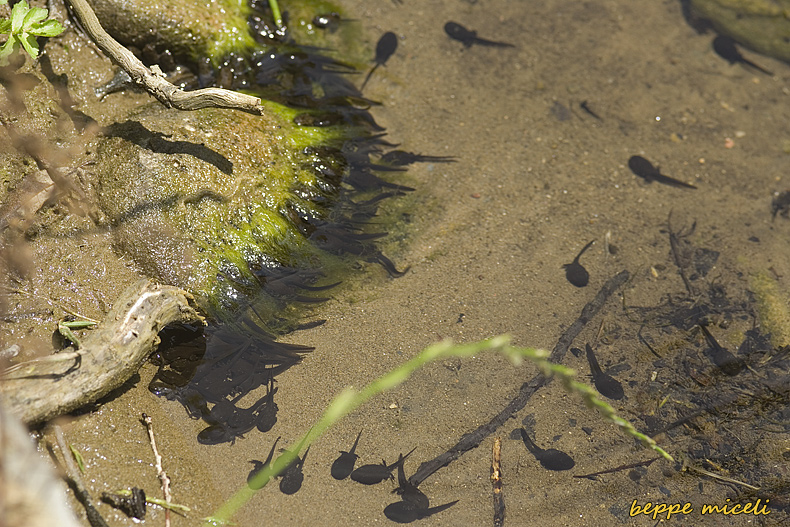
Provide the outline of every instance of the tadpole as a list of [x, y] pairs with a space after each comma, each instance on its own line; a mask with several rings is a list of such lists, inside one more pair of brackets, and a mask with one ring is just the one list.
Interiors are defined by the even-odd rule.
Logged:
[[404, 456], [401, 456], [398, 461], [390, 465], [383, 461], [382, 464], [370, 464], [364, 465], [358, 468], [351, 473], [351, 479], [359, 483], [367, 485], [373, 485], [381, 482], [387, 479], [393, 479], [392, 473], [397, 467], [402, 465], [404, 461], [416, 448]]
[[566, 272], [566, 279], [573, 285], [580, 288], [588, 285], [589, 279], [589, 274], [585, 268], [578, 262], [583, 253], [596, 241], [593, 240], [583, 247], [581, 250], [571, 263], [562, 265]]
[[398, 43], [397, 36], [392, 32], [386, 32], [378, 41], [374, 60], [375, 64], [370, 70], [360, 88], [360, 91], [363, 90], [368, 81], [376, 69], [380, 66], [385, 64], [389, 58], [393, 55], [397, 48]]
[[410, 523], [416, 520], [425, 518], [442, 511], [454, 505], [458, 500], [434, 507], [430, 507], [429, 499], [416, 485], [406, 478], [403, 463], [404, 456], [400, 455], [398, 463], [398, 480], [399, 486], [393, 491], [401, 496], [401, 501], [389, 504], [384, 510], [384, 513], [387, 518], [397, 523]]
[[720, 35], [715, 37], [712, 43], [715, 53], [726, 60], [731, 64], [739, 63], [744, 64], [758, 70], [763, 73], [769, 76], [773, 76], [773, 73], [744, 57], [737, 48], [735, 40], [728, 36]]
[[696, 189], [697, 187], [693, 185], [666, 175], [662, 174], [658, 168], [653, 165], [650, 161], [639, 155], [634, 155], [629, 158], [628, 165], [631, 171], [637, 176], [643, 179], [648, 183], [656, 182], [670, 186], [681, 188]]
[[301, 458], [297, 457], [294, 461], [285, 468], [281, 475], [281, 480], [279, 486], [280, 489], [284, 494], [289, 495], [295, 494], [301, 487], [304, 479], [303, 468], [305, 461], [310, 449], [309, 446]]
[[608, 374], [603, 372], [595, 356], [589, 342], [586, 346], [586, 354], [588, 362], [590, 366], [593, 381], [596, 388], [601, 395], [613, 400], [621, 400], [624, 396], [624, 392], [621, 383]]
[[705, 325], [700, 324], [699, 327], [703, 332], [710, 346], [706, 353], [715, 366], [716, 366], [724, 373], [729, 376], [734, 376], [741, 372], [746, 366], [743, 360], [736, 356], [731, 352], [720, 345], [709, 331]]
[[570, 470], [575, 464], [574, 460], [566, 453], [555, 449], [543, 449], [537, 446], [531, 439], [524, 428], [520, 428], [520, 434], [524, 443], [529, 451], [533, 454], [538, 462], [547, 470], [557, 471]]
[[264, 487], [269, 482], [269, 477], [263, 481], [257, 481], [257, 475], [271, 463], [277, 443], [281, 437], [277, 437], [265, 461], [261, 462], [257, 460], [252, 460], [250, 461], [254, 466], [248, 475], [247, 480], [248, 487], [253, 490], [258, 490]]
[[355, 440], [351, 448], [348, 452], [342, 450], [340, 455], [333, 463], [331, 467], [331, 474], [334, 479], [338, 480], [342, 480], [348, 477], [354, 469], [355, 463], [359, 456], [355, 453], [362, 431], [360, 431]]

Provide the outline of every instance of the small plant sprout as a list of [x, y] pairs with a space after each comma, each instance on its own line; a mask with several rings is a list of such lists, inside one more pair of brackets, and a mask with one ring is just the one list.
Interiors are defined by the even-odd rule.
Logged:
[[[53, 37], [62, 33], [65, 29], [57, 20], [47, 19], [49, 10], [36, 7], [31, 7], [23, 0], [12, 6], [10, 19], [0, 19], [0, 34], [8, 34], [8, 39], [0, 48], [0, 66], [8, 65], [8, 57], [21, 47], [33, 58], [37, 58], [39, 51], [37, 37]], [[0, 0], [0, 5], [6, 4], [8, 0]]]

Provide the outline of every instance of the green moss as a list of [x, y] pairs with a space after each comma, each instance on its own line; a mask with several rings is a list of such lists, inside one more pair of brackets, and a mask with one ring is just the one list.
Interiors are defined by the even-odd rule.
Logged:
[[[324, 269], [335, 258], [308, 240], [312, 227], [305, 218], [327, 222], [339, 189], [339, 181], [330, 181], [314, 168], [316, 163], [333, 163], [305, 148], [340, 146], [351, 131], [345, 126], [314, 128], [296, 126], [291, 119], [296, 111], [271, 102], [264, 103], [269, 111], [264, 118], [227, 110], [210, 109], [187, 113], [169, 111], [154, 104], [143, 109], [124, 124], [111, 128], [99, 151], [100, 204], [114, 230], [119, 251], [131, 257], [144, 272], [166, 283], [184, 287], [196, 294], [209, 312], [219, 313], [234, 305], [239, 296], [260, 288], [261, 278], [254, 273], [285, 267], [292, 269]], [[283, 307], [284, 303], [270, 302], [273, 311]]]
[[751, 288], [755, 295], [761, 324], [765, 332], [770, 333], [772, 342], [775, 347], [781, 347], [790, 344], [790, 312], [787, 297], [779, 291], [775, 280], [770, 277], [767, 272], [758, 272], [751, 277], [750, 284]]
[[256, 45], [249, 31], [247, 20], [251, 11], [246, 0], [92, 0], [91, 4], [105, 29], [121, 43], [142, 49], [149, 44], [163, 45], [174, 54], [186, 56], [194, 60], [209, 56], [216, 64], [229, 53], [245, 54]]
[[790, 0], [690, 0], [691, 10], [695, 15], [711, 21], [718, 32], [729, 36], [756, 51], [781, 60], [790, 61]]
[[[356, 20], [349, 20], [344, 10], [337, 4], [323, 0], [312, 0], [292, 1], [280, 0], [281, 8], [287, 10], [289, 18], [288, 30], [295, 41], [305, 43], [328, 50], [334, 50], [335, 54], [345, 63], [360, 67], [367, 64], [372, 58], [371, 50], [364, 37], [361, 24]], [[340, 16], [341, 21], [335, 29], [317, 28], [312, 23], [314, 17], [319, 14], [336, 13]]]

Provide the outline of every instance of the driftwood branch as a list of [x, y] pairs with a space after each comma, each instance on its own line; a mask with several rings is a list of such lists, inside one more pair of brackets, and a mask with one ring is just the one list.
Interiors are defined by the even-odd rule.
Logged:
[[160, 286], [148, 280], [142, 280], [125, 290], [99, 327], [82, 340], [79, 351], [69, 353], [65, 352], [16, 365], [5, 372], [0, 382], [0, 399], [5, 407], [29, 425], [37, 424], [94, 402], [125, 383], [136, 372], [159, 343], [158, 332], [167, 325], [173, 323], [194, 323], [204, 321], [194, 308], [191, 296], [183, 290], [170, 286]]
[[104, 53], [130, 75], [133, 81], [161, 102], [165, 107], [188, 111], [211, 107], [235, 109], [258, 115], [264, 115], [264, 109], [259, 98], [220, 88], [208, 88], [185, 92], [166, 80], [158, 67], [148, 68], [130, 51], [115, 40], [104, 30], [94, 12], [86, 0], [67, 0], [77, 18], [90, 37]]

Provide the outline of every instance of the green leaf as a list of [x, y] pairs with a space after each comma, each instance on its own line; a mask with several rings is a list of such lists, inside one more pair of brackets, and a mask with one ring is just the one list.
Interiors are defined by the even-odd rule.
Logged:
[[22, 25], [23, 31], [27, 30], [35, 24], [40, 22], [47, 18], [48, 14], [48, 10], [43, 8], [33, 7], [25, 14]]
[[81, 473], [85, 475], [85, 465], [84, 460], [82, 456], [78, 450], [71, 444], [69, 444], [69, 448], [71, 452], [73, 457], [76, 462]]
[[14, 35], [10, 35], [8, 40], [0, 49], [0, 66], [4, 66], [8, 64], [8, 58], [15, 50], [18, 46], [16, 37]]
[[62, 33], [65, 29], [58, 20], [51, 19], [35, 25], [28, 31], [32, 34], [44, 37], [53, 37]]
[[7, 3], [7, 0], [0, 0], [0, 5], [3, 5]]
[[12, 34], [17, 35], [21, 32], [25, 15], [26, 15], [29, 10], [29, 6], [25, 0], [20, 1], [20, 2], [13, 6], [11, 13]]
[[37, 40], [35, 35], [31, 35], [24, 32], [20, 41], [21, 45], [30, 56], [35, 59], [38, 55], [39, 51]]
[[0, 33], [10, 33], [11, 31], [11, 23], [10, 19], [3, 19], [1, 20], [0, 21]]

